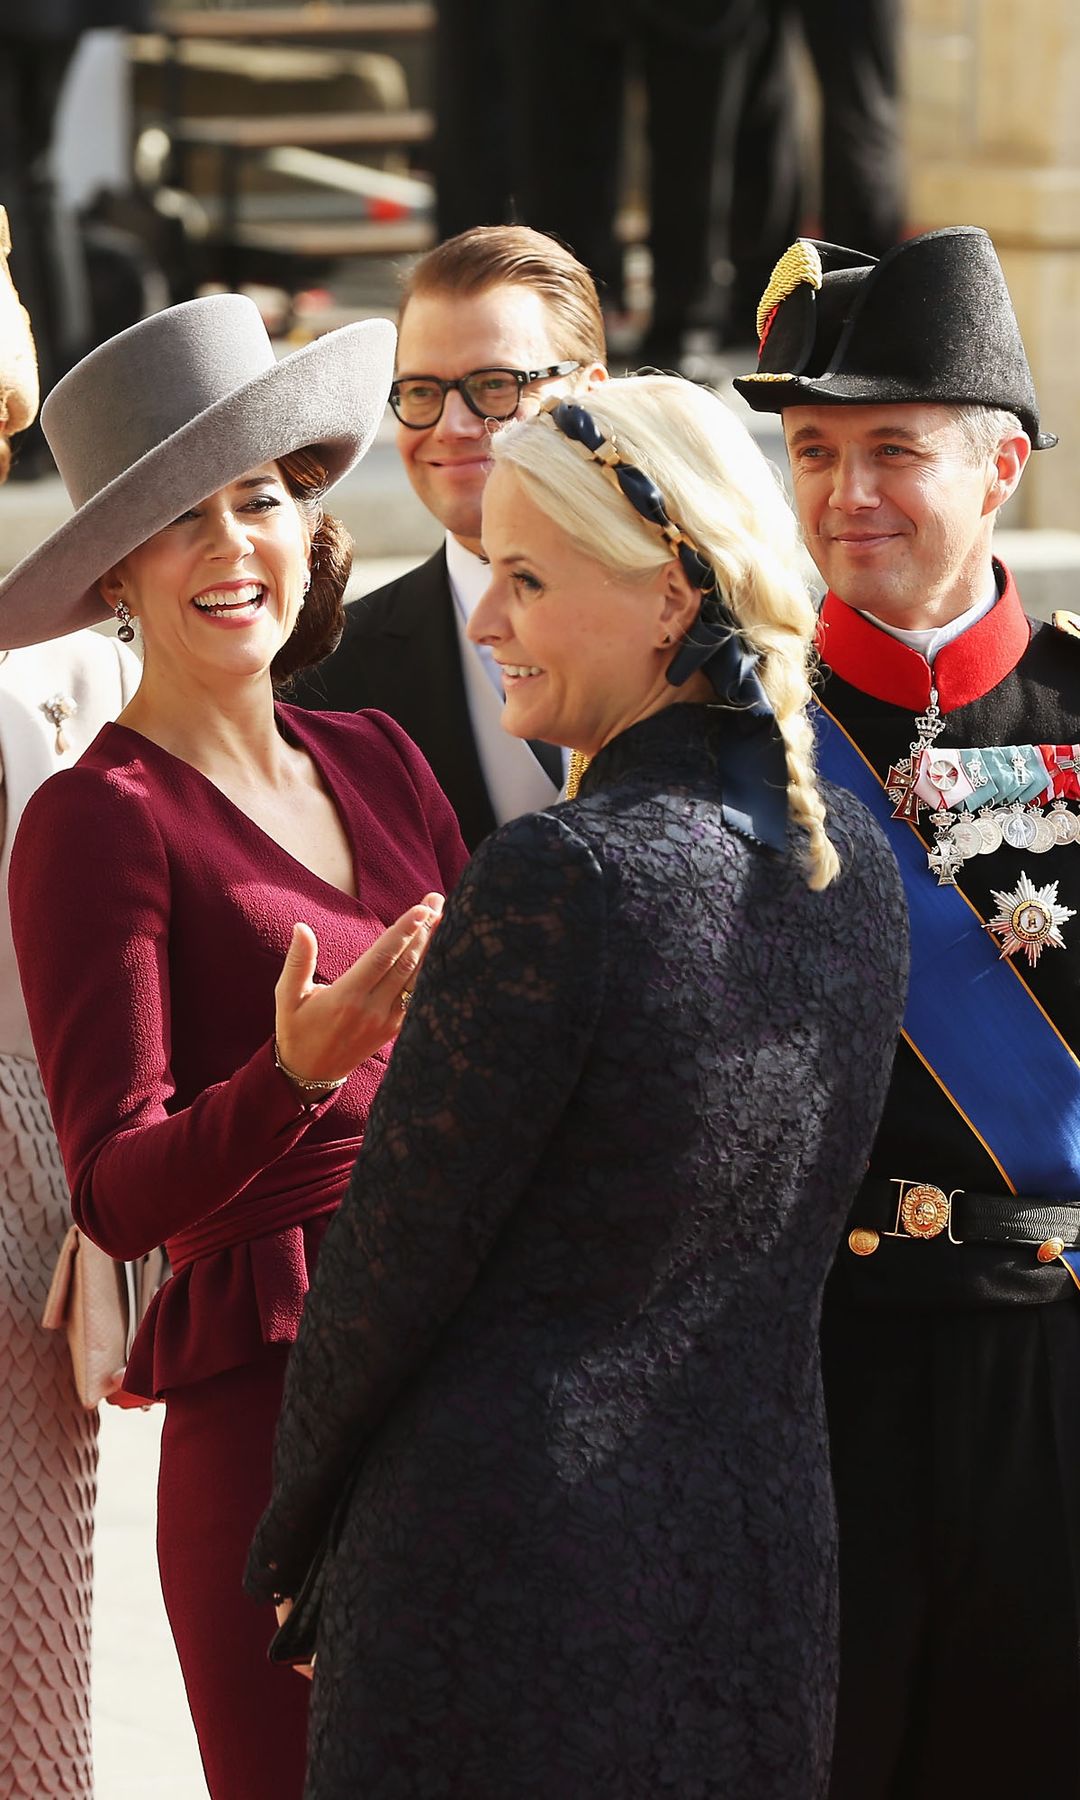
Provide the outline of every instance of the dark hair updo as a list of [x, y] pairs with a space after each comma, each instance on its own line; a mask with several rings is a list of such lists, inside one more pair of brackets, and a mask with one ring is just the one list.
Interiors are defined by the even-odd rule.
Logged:
[[271, 676], [275, 687], [285, 687], [294, 675], [328, 657], [339, 644], [345, 623], [343, 598], [351, 569], [353, 544], [349, 532], [341, 522], [323, 511], [322, 498], [327, 486], [327, 474], [315, 448], [296, 451], [277, 460], [284, 482], [311, 531], [310, 586], [292, 633], [271, 663]]

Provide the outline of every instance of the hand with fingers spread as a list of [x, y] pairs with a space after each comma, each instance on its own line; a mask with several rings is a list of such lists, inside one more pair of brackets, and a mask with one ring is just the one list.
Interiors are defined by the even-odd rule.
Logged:
[[443, 895], [430, 893], [396, 920], [343, 976], [326, 985], [314, 983], [319, 943], [310, 927], [298, 922], [275, 990], [276, 1006], [275, 1040], [278, 1065], [307, 1100], [342, 1084], [352, 1071], [400, 1030], [414, 983], [443, 906]]

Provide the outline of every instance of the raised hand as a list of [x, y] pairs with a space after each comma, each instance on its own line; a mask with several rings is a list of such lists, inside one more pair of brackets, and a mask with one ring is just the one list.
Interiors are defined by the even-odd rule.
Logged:
[[432, 892], [406, 912], [336, 981], [321, 986], [314, 981], [318, 950], [315, 934], [305, 923], [297, 923], [276, 988], [276, 1041], [279, 1062], [287, 1073], [307, 1084], [303, 1091], [309, 1098], [313, 1082], [330, 1090], [400, 1030], [411, 989], [443, 907], [443, 896]]

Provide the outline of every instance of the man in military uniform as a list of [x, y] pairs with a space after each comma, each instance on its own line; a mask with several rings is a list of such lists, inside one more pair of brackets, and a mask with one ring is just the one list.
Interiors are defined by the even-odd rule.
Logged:
[[1080, 1291], [1080, 956], [1080, 641], [1025, 616], [1012, 577], [992, 553], [995, 515], [1018, 484], [1031, 449], [1049, 448], [1005, 280], [987, 235], [967, 227], [924, 234], [881, 258], [802, 239], [779, 263], [759, 310], [759, 370], [735, 383], [755, 409], [781, 411], [805, 540], [829, 588], [821, 613], [820, 761], [824, 774], [856, 790], [885, 825], [907, 885], [912, 924], [912, 987], [885, 1115], [825, 1300], [824, 1362], [841, 1530], [841, 1675], [832, 1800], [1072, 1800], [1080, 1786]]

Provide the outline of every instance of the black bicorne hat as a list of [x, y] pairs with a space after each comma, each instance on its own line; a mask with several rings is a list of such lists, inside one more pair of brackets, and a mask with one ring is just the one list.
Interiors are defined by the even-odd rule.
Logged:
[[926, 233], [895, 246], [879, 260], [855, 249], [799, 238], [778, 262], [758, 308], [759, 359], [757, 373], [736, 379], [733, 385], [755, 410], [778, 412], [791, 405], [883, 403], [977, 404], [1016, 413], [1036, 450], [1054, 446], [1056, 437], [1041, 430], [1033, 382], [1005, 278], [990, 238], [979, 227], [957, 226]]

